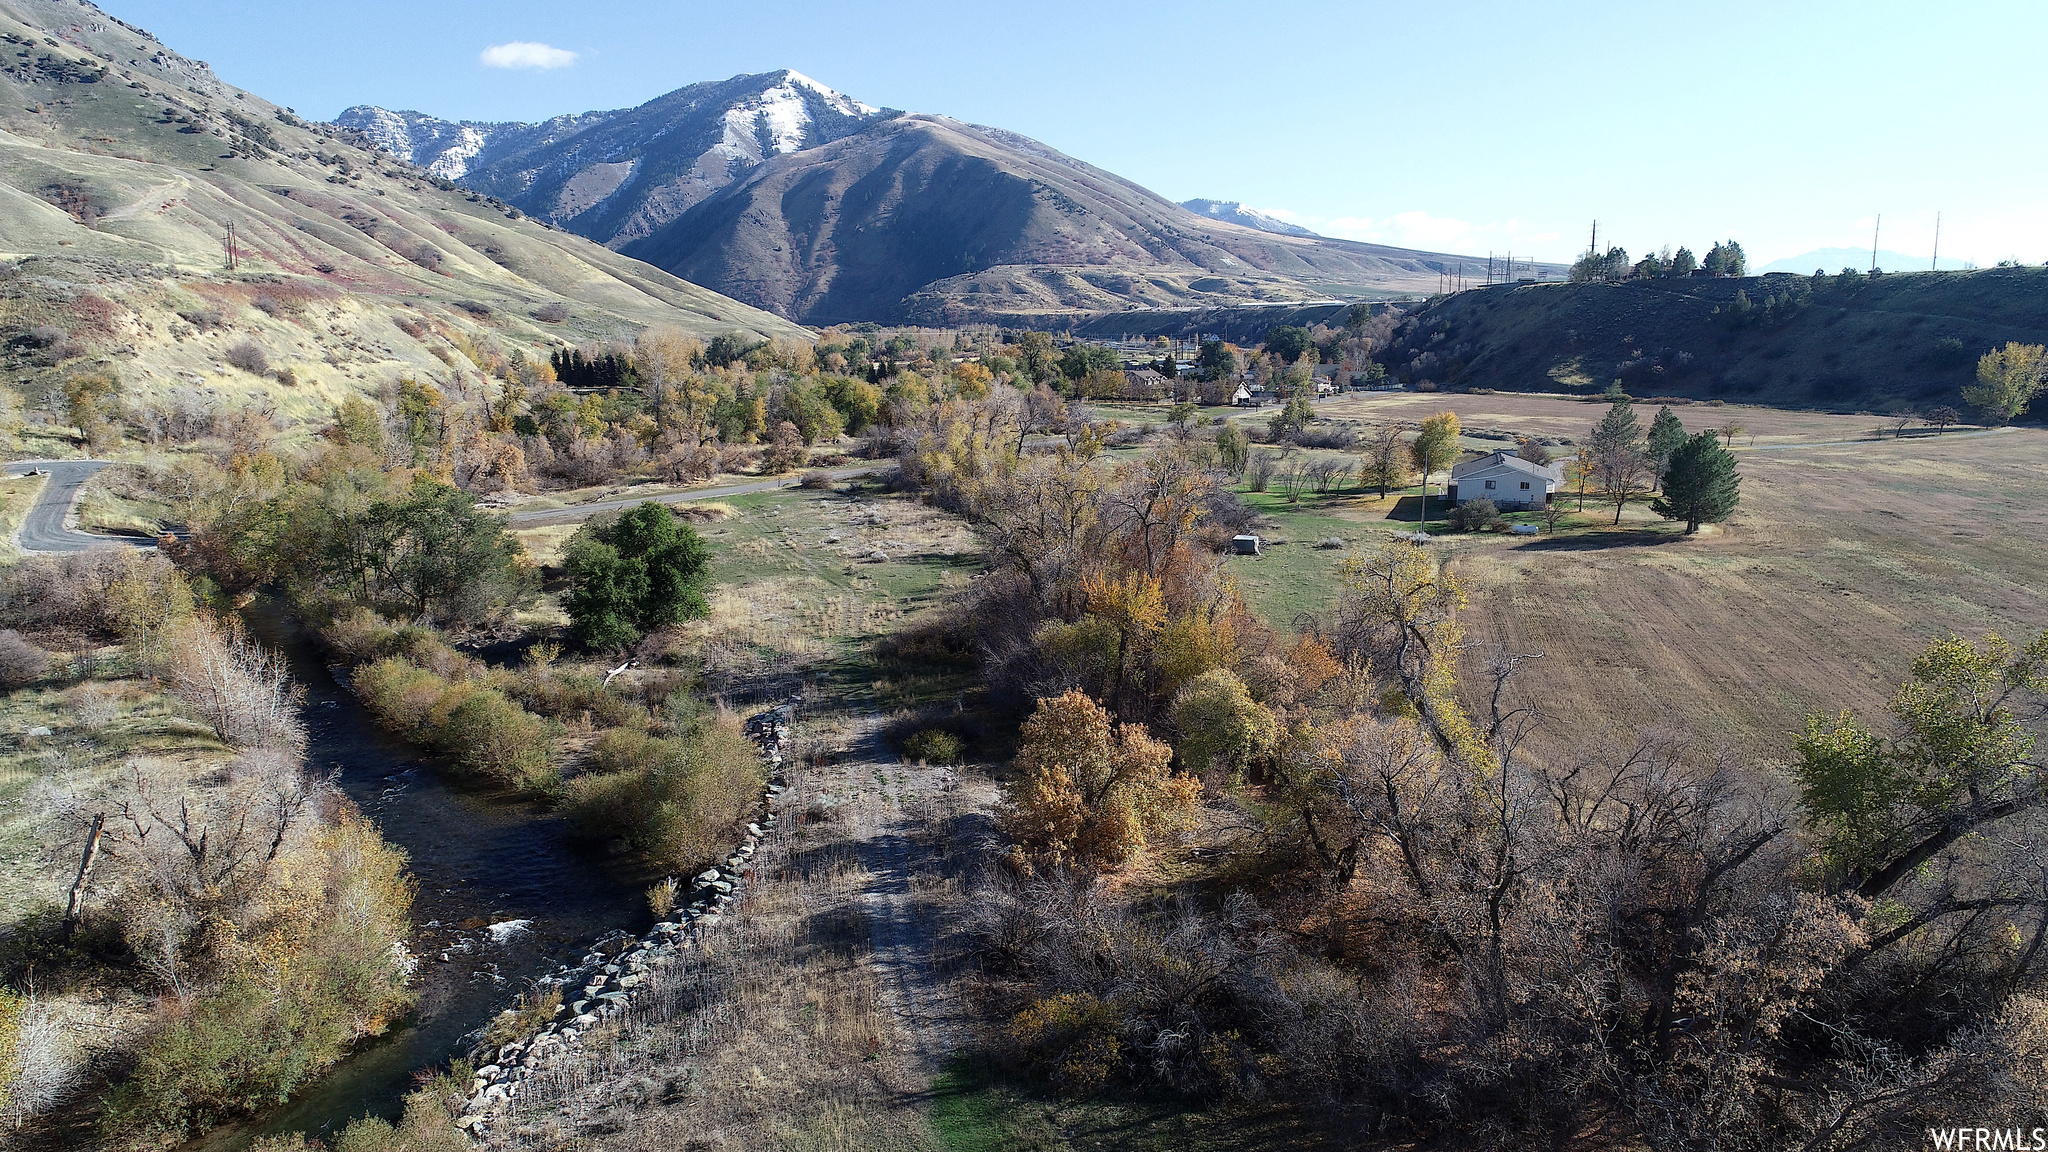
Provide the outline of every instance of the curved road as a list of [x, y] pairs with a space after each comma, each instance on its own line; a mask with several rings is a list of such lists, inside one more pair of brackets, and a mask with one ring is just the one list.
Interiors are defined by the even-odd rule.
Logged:
[[74, 501], [85, 482], [112, 462], [74, 459], [17, 461], [0, 466], [0, 472], [9, 477], [20, 477], [37, 470], [47, 471], [49, 477], [15, 535], [18, 546], [24, 551], [43, 553], [73, 553], [111, 544], [153, 549], [156, 541], [142, 537], [84, 533], [69, 524]]

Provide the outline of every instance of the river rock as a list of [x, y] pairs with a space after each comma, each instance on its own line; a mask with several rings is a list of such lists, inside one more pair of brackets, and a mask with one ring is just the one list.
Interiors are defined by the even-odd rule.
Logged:
[[637, 987], [644, 982], [644, 976], [636, 973], [622, 977], [619, 982], [620, 989], [629, 989]]
[[589, 1012], [582, 1012], [571, 1022], [577, 1029], [585, 1029], [598, 1023], [600, 1018]]
[[702, 884], [709, 883], [719, 878], [719, 872], [717, 868], [708, 869], [694, 878], [697, 883]]

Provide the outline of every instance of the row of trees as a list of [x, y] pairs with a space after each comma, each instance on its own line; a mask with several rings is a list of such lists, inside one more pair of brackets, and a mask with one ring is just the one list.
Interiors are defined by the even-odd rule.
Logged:
[[1674, 253], [1668, 245], [1661, 251], [1632, 264], [1626, 250], [1618, 246], [1611, 247], [1603, 253], [1590, 251], [1578, 259], [1571, 268], [1569, 278], [1572, 282], [1617, 281], [1632, 279], [1683, 278], [1699, 273], [1719, 277], [1740, 277], [1747, 274], [1746, 256], [1739, 244], [1730, 240], [1715, 243], [1703, 259], [1696, 258], [1690, 249], [1681, 246]]

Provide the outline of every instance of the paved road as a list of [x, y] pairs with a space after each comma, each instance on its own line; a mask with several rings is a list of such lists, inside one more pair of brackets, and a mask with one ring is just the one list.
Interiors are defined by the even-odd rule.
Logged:
[[[670, 504], [717, 499], [795, 486], [800, 481], [796, 476], [713, 488], [695, 489], [654, 496], [617, 498], [554, 509], [513, 512], [508, 517], [514, 527], [528, 527], [572, 522], [589, 518], [601, 512], [631, 508], [648, 501]], [[888, 467], [888, 462], [829, 470], [835, 481], [873, 473]]]
[[69, 523], [74, 502], [85, 482], [112, 462], [92, 460], [12, 461], [0, 467], [6, 476], [19, 477], [37, 469], [47, 470], [49, 474], [44, 486], [16, 534], [16, 542], [23, 551], [45, 553], [72, 553], [110, 545], [122, 545], [147, 548], [156, 546], [154, 540], [133, 536], [88, 533], [79, 531]]

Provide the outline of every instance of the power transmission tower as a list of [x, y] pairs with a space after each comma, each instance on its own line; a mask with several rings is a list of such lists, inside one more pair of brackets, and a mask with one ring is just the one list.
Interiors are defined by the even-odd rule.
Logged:
[[234, 224], [230, 221], [226, 226], [225, 248], [226, 252], [226, 267], [230, 270], [234, 270], [237, 265], [237, 256]]
[[1877, 256], [1879, 231], [1881, 227], [1881, 214], [1878, 214], [1874, 226], [1871, 270], [1875, 271], [1878, 267]]
[[1940, 223], [1941, 212], [1937, 212], [1937, 218], [1934, 235], [1933, 252], [1930, 262], [1930, 271], [1938, 271], [1938, 254]]

